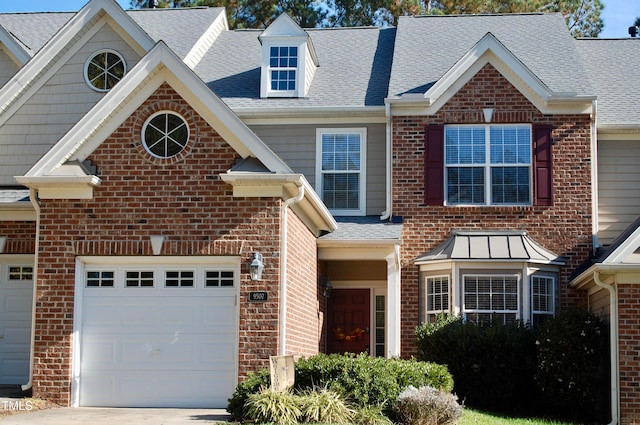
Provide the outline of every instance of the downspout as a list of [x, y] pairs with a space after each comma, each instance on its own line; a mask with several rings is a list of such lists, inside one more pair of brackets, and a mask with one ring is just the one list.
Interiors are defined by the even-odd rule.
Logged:
[[598, 185], [598, 157], [597, 116], [597, 100], [592, 100], [592, 107], [591, 132], [591, 171], [592, 193], [592, 247], [593, 253], [600, 245], [598, 235], [599, 227], [598, 204], [599, 204]]
[[600, 271], [595, 271], [593, 276], [595, 284], [609, 291], [610, 297], [610, 352], [611, 390], [611, 421], [608, 425], [614, 425], [618, 424], [619, 418], [619, 402], [618, 379], [619, 374], [618, 335], [618, 303], [616, 287], [600, 280]]
[[386, 153], [385, 151], [386, 159], [385, 164], [386, 168], [385, 172], [386, 182], [385, 187], [386, 209], [382, 214], [379, 220], [386, 220], [392, 218], [392, 163], [393, 159], [392, 156], [393, 152], [392, 145], [392, 117], [391, 106], [388, 102], [385, 104], [386, 126]]
[[287, 250], [288, 228], [288, 210], [290, 205], [300, 202], [303, 198], [305, 193], [304, 186], [299, 186], [297, 195], [284, 201], [282, 211], [280, 258], [280, 297], [279, 320], [279, 356], [286, 356], [286, 338], [287, 322], [286, 318], [287, 308], [287, 294], [286, 290], [287, 282], [287, 258], [288, 254]]
[[32, 388], [33, 382], [33, 376], [34, 358], [35, 352], [34, 348], [35, 336], [35, 319], [37, 295], [38, 261], [40, 230], [40, 214], [41, 212], [40, 205], [37, 199], [36, 189], [30, 188], [29, 193], [29, 198], [36, 212], [36, 224], [35, 247], [34, 259], [33, 278], [32, 313], [31, 322], [30, 347], [29, 366], [28, 382], [20, 386], [23, 392]]

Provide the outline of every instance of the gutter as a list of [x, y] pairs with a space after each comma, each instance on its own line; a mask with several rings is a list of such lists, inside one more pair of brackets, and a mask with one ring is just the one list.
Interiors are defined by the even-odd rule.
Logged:
[[594, 271], [593, 276], [594, 282], [599, 286], [609, 291], [610, 297], [610, 352], [611, 362], [610, 366], [611, 378], [611, 422], [607, 425], [617, 425], [619, 422], [619, 393], [618, 389], [619, 363], [618, 336], [618, 300], [616, 287], [600, 280], [600, 271]]
[[386, 159], [385, 164], [386, 168], [385, 173], [386, 181], [385, 196], [386, 210], [382, 214], [379, 220], [386, 220], [392, 217], [392, 155], [393, 151], [392, 144], [392, 116], [391, 105], [389, 102], [385, 102], [386, 128]]
[[592, 253], [595, 254], [596, 249], [601, 246], [598, 238], [599, 226], [598, 207], [599, 203], [598, 192], [598, 160], [597, 121], [597, 100], [592, 100], [592, 107], [591, 132], [591, 174], [592, 215]]
[[282, 209], [281, 239], [280, 254], [280, 291], [279, 326], [279, 356], [286, 356], [286, 338], [287, 322], [286, 318], [287, 308], [287, 294], [286, 290], [287, 284], [287, 270], [288, 254], [287, 250], [288, 228], [288, 212], [289, 208], [292, 204], [300, 202], [304, 197], [305, 193], [304, 186], [298, 186], [298, 194], [294, 197], [288, 199], [284, 201]]
[[34, 258], [33, 281], [34, 283], [32, 299], [32, 315], [31, 320], [30, 343], [29, 368], [28, 380], [26, 384], [21, 385], [21, 390], [26, 391], [32, 388], [33, 384], [33, 374], [35, 350], [34, 348], [35, 336], [35, 318], [37, 298], [38, 262], [39, 245], [40, 235], [40, 205], [37, 199], [37, 194], [36, 189], [30, 188], [29, 191], [29, 197], [36, 213], [36, 224], [35, 247]]

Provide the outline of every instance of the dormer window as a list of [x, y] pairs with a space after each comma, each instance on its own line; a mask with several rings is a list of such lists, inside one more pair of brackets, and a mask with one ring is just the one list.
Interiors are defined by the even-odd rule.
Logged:
[[290, 16], [285, 13], [279, 16], [259, 37], [262, 48], [261, 82], [260, 92], [261, 98], [278, 97], [305, 97], [309, 89], [318, 64], [314, 49], [309, 34], [297, 25]]
[[272, 91], [289, 92], [294, 93], [296, 89], [296, 80], [298, 65], [298, 46], [282, 47], [276, 47], [274, 46], [270, 48], [270, 85]]

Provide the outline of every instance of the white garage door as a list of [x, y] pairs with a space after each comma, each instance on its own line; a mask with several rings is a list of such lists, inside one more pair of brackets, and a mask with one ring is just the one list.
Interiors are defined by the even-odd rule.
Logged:
[[24, 384], [28, 382], [29, 374], [30, 342], [32, 313], [33, 279], [33, 264], [28, 265], [10, 261], [1, 263], [0, 280], [0, 384]]
[[237, 292], [236, 271], [232, 268], [158, 265], [150, 267], [86, 267], [83, 272], [79, 385], [79, 405], [84, 406], [142, 407], [225, 407], [236, 386], [237, 378], [237, 315], [236, 298]]

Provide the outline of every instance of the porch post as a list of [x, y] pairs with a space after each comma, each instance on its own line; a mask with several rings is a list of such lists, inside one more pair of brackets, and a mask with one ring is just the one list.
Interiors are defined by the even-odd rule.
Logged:
[[400, 321], [401, 315], [401, 289], [400, 291], [401, 279], [400, 245], [395, 243], [393, 252], [386, 257], [387, 265], [387, 312], [386, 325], [387, 333], [386, 337], [387, 343], [386, 354], [386, 358], [397, 357], [401, 355], [401, 325]]

